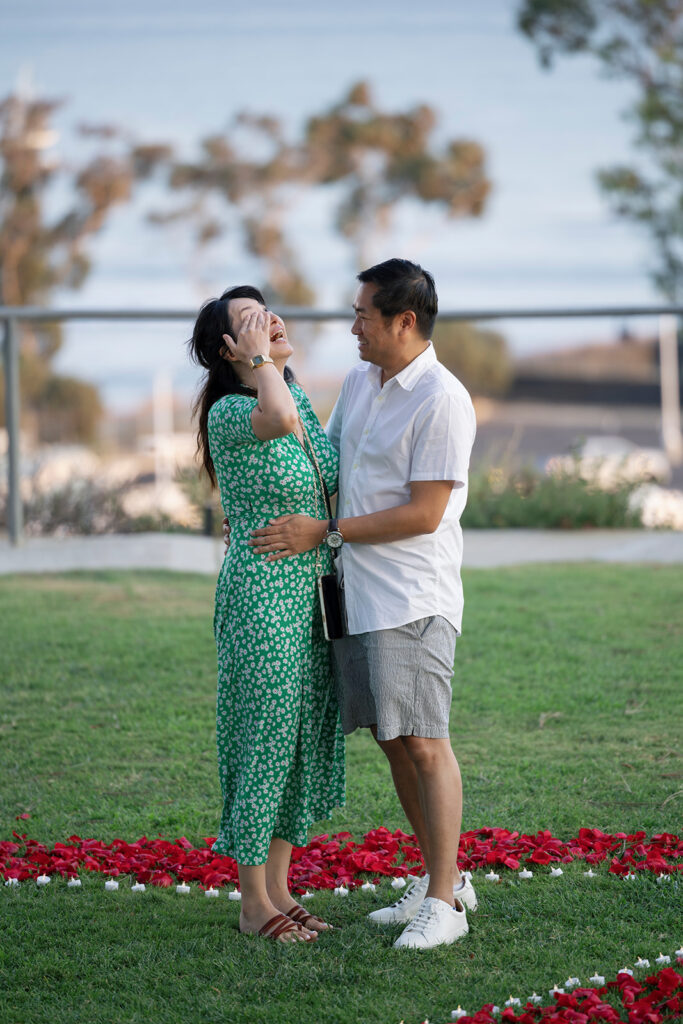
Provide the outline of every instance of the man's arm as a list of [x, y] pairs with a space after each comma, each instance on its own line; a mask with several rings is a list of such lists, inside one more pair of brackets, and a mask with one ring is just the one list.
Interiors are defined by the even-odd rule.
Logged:
[[[427, 481], [412, 481], [410, 485], [410, 500], [402, 505], [365, 515], [340, 519], [339, 528], [346, 542], [373, 544], [392, 542], [434, 532], [438, 527], [446, 509], [454, 481], [431, 480]], [[303, 515], [289, 515], [273, 520], [267, 527], [252, 532], [251, 544], [256, 554], [266, 554], [271, 561], [310, 550], [322, 542], [327, 531], [328, 520], [319, 520]]]

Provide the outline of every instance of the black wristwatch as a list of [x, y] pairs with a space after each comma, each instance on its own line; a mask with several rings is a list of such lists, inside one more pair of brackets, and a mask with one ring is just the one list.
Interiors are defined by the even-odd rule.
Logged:
[[343, 536], [338, 527], [338, 520], [335, 518], [331, 518], [328, 522], [328, 528], [324, 540], [335, 555], [342, 546], [344, 542]]

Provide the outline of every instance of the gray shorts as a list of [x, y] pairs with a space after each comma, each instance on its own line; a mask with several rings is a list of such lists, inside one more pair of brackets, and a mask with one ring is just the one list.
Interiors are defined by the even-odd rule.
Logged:
[[410, 735], [432, 738], [447, 738], [449, 734], [449, 717], [452, 695], [451, 683], [457, 630], [442, 616], [431, 616], [394, 628], [368, 632], [342, 638], [333, 642], [342, 726], [346, 735], [359, 728], [377, 725], [377, 738], [383, 741]]

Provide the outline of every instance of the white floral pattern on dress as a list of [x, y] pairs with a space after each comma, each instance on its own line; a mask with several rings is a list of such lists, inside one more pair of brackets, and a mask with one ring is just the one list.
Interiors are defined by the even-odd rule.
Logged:
[[[330, 644], [324, 638], [317, 593], [314, 550], [270, 563], [248, 545], [251, 530], [264, 526], [272, 518], [289, 513], [305, 513], [322, 519], [327, 515], [323, 499], [314, 483], [314, 468], [294, 434], [266, 442], [257, 440], [250, 421], [256, 398], [228, 394], [214, 404], [208, 416], [209, 442], [224, 510], [231, 523], [230, 546], [217, 581], [214, 622], [218, 658], [217, 745], [223, 808], [219, 832], [212, 849], [247, 865], [265, 863], [272, 838], [281, 838], [297, 846], [305, 844], [309, 827], [345, 802], [344, 742], [332, 672]], [[329, 493], [337, 491], [338, 459], [301, 387], [295, 384], [289, 386], [310, 437]], [[323, 544], [323, 572], [331, 571], [331, 555]]]

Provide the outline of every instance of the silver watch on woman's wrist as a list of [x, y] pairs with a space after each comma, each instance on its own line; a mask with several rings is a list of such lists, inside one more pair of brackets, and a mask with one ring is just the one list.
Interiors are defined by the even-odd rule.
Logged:
[[331, 518], [328, 522], [327, 532], [324, 538], [324, 540], [328, 547], [335, 553], [342, 547], [344, 540], [342, 533], [339, 530], [337, 518]]

